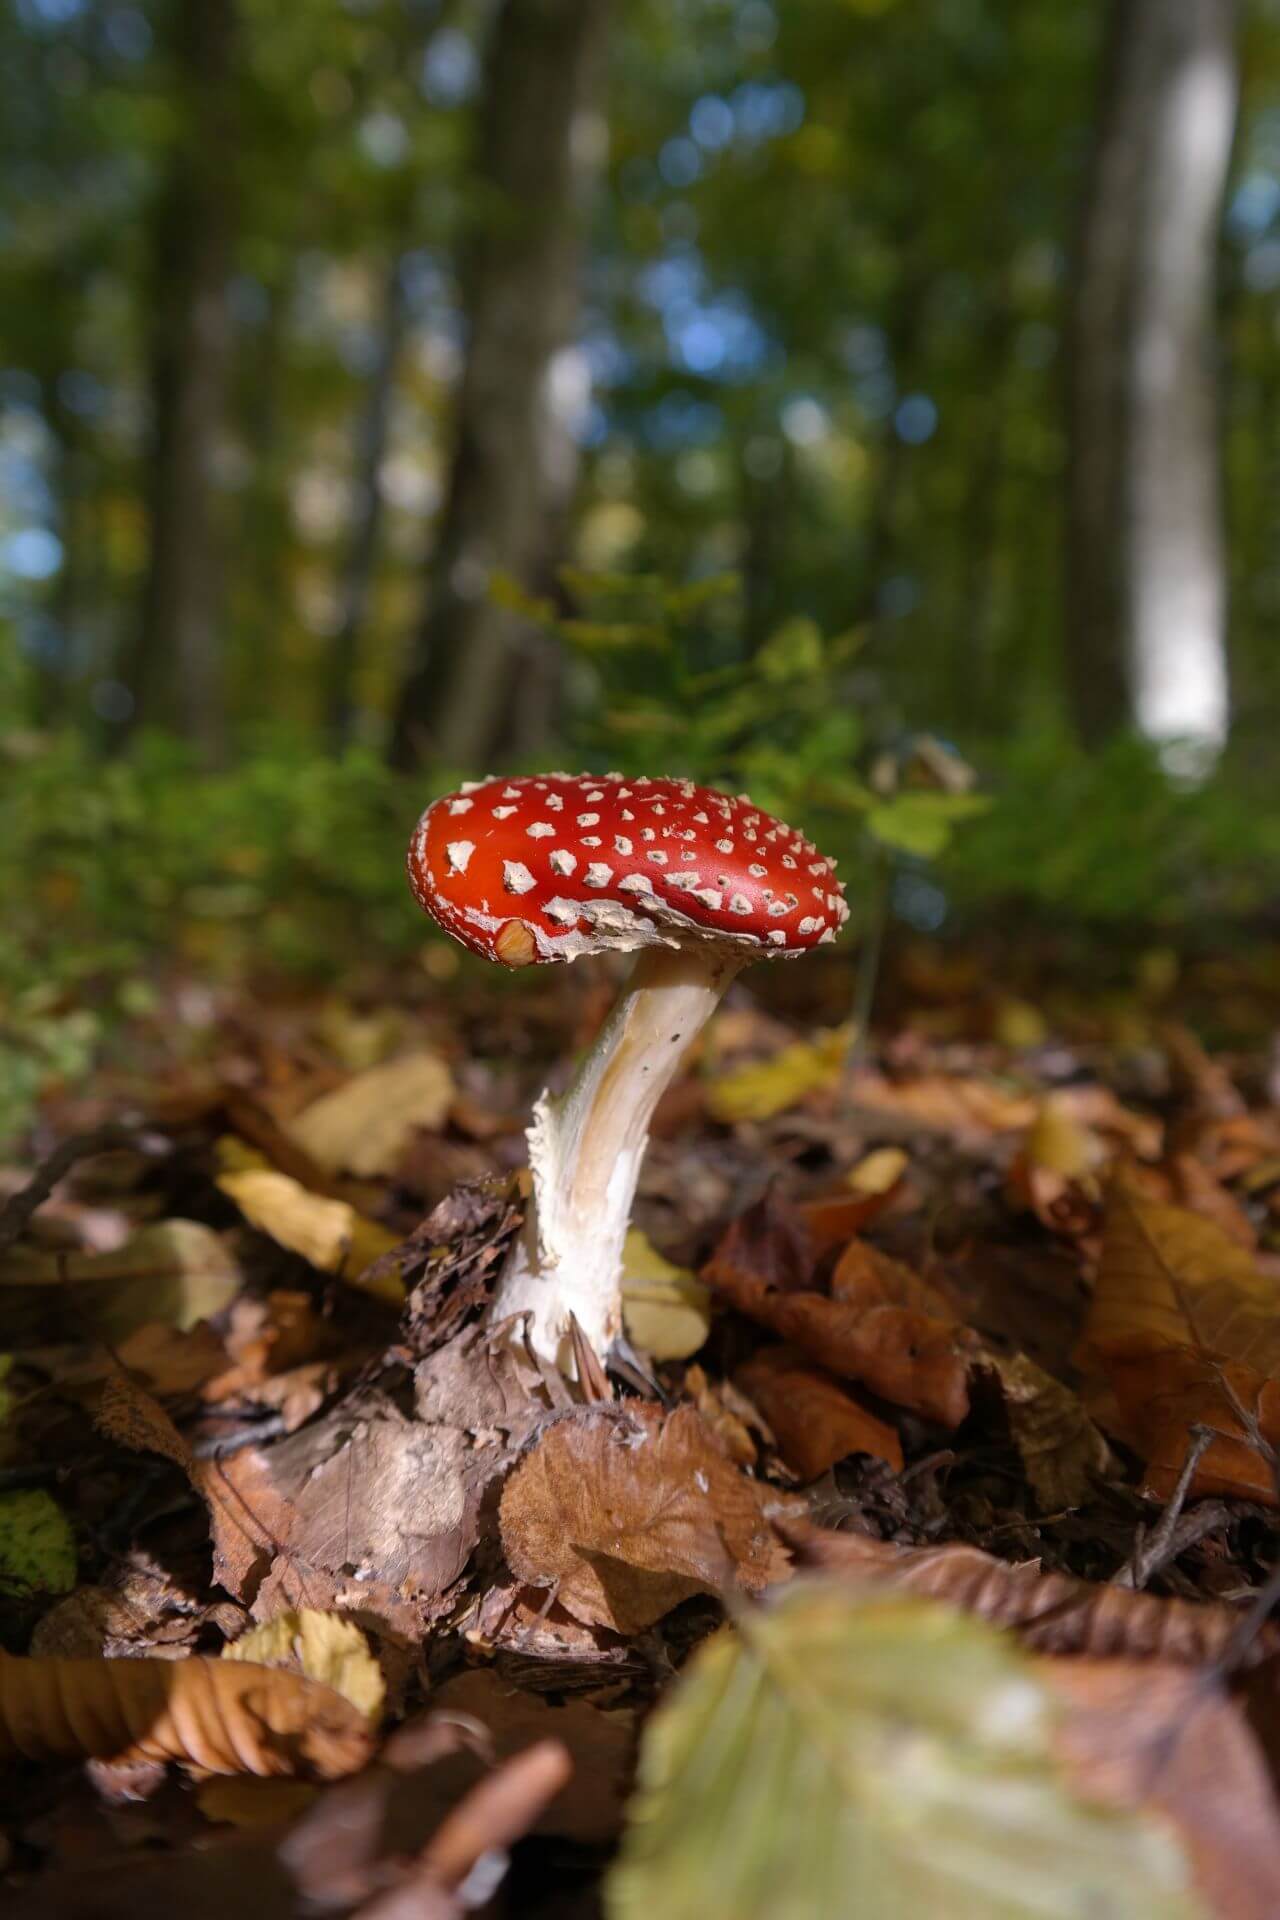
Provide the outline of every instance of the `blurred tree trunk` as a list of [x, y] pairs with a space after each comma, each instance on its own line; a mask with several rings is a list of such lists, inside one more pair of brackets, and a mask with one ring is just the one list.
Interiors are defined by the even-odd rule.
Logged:
[[[572, 425], [585, 385], [585, 365], [572, 347], [577, 311], [582, 206], [601, 157], [595, 110], [603, 64], [607, 12], [603, 0], [503, 0], [490, 50], [477, 169], [482, 218], [463, 268], [469, 342], [448, 492], [420, 625], [395, 717], [391, 750], [396, 765], [411, 765], [427, 750], [457, 765], [477, 765], [525, 722], [526, 638], [521, 621], [493, 604], [488, 591], [495, 574], [508, 574], [530, 589], [545, 580], [576, 479], [577, 457]], [[548, 664], [540, 651], [539, 684], [545, 683]]]
[[398, 253], [390, 260], [384, 285], [376, 359], [370, 374], [364, 408], [357, 428], [355, 453], [356, 519], [341, 592], [342, 617], [331, 655], [328, 698], [328, 729], [332, 744], [339, 750], [349, 743], [355, 707], [355, 691], [361, 639], [371, 596], [383, 510], [383, 496], [380, 475], [388, 444], [396, 366], [404, 333], [406, 314], [403, 259]]
[[237, 33], [236, 0], [175, 0], [171, 18], [178, 126], [171, 168], [154, 217], [150, 300], [152, 424], [149, 484], [150, 555], [133, 676], [137, 721], [175, 725], [213, 758], [221, 751], [225, 719], [212, 470], [225, 415], [229, 370], [230, 323], [228, 289], [234, 234], [232, 90]]
[[1214, 326], [1217, 237], [1236, 115], [1235, 0], [1113, 0], [1100, 120], [1083, 207], [1073, 285], [1068, 386], [1068, 682], [1079, 735], [1091, 746], [1129, 722], [1156, 739], [1188, 737], [1211, 750], [1222, 743], [1227, 729], [1226, 586], [1221, 517]]

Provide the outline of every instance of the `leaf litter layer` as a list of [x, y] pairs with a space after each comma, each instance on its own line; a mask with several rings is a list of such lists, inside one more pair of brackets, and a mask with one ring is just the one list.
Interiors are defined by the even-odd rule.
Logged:
[[[818, 1028], [733, 997], [657, 1113], [627, 1254], [626, 1347], [609, 1373], [583, 1351], [577, 1386], [483, 1316], [527, 1203], [521, 1125], [539, 1078], [493, 1001], [466, 1002], [416, 1033], [392, 1020], [346, 1065], [334, 1007], [277, 1009], [194, 1074], [180, 1065], [48, 1122], [63, 1151], [26, 1200], [27, 1166], [0, 1173], [5, 1487], [0, 1487], [0, 1742], [31, 1760], [7, 1833], [14, 1897], [89, 1903], [85, 1850], [130, 1907], [145, 1863], [111, 1805], [160, 1822], [145, 1879], [195, 1914], [217, 1883], [288, 1913], [317, 1898], [352, 1915], [394, 1887], [415, 1915], [459, 1912], [470, 1860], [509, 1849], [520, 1898], [556, 1900], [566, 1834], [611, 1911], [826, 1913], [833, 1885], [874, 1914], [1115, 1911], [1263, 1915], [1280, 1907], [1280, 1846], [1269, 1780], [1278, 1629], [1272, 1625], [1280, 1218], [1280, 1115], [1262, 1051], [1219, 1055], [1135, 1002], [1122, 1047], [1091, 1012], [1006, 1023], [970, 968], [954, 995], [935, 966], [919, 1007], [904, 969], [888, 1035], [849, 1076], [835, 999]], [[552, 982], [537, 1011], [545, 1054], [583, 1043], [606, 1001]], [[211, 1848], [232, 1879], [191, 1877]]]

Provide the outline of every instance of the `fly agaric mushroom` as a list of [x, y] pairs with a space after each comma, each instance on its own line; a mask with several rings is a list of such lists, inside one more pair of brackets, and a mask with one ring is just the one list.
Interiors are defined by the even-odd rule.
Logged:
[[468, 783], [431, 804], [420, 821], [407, 855], [410, 882], [420, 905], [468, 950], [511, 967], [568, 960], [609, 950], [638, 952], [632, 974], [569, 1090], [559, 1100], [541, 1095], [528, 1133], [534, 1205], [498, 1283], [494, 1316], [529, 1315], [529, 1337], [544, 1356], [564, 1361], [572, 1313], [597, 1353], [604, 1354], [621, 1329], [621, 1265], [630, 1212], [654, 1108], [686, 1052], [740, 969], [756, 959], [796, 956], [833, 939], [849, 913], [832, 863], [799, 833], [739, 797], [679, 780], [554, 774]]

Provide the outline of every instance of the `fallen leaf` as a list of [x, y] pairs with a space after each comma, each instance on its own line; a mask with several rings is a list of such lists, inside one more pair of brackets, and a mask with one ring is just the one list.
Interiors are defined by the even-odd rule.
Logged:
[[331, 1688], [357, 1707], [375, 1725], [381, 1717], [386, 1693], [384, 1677], [363, 1633], [352, 1621], [312, 1608], [284, 1609], [222, 1649], [222, 1658], [298, 1672]]
[[309, 1105], [293, 1118], [288, 1131], [320, 1166], [331, 1172], [343, 1170], [361, 1177], [393, 1175], [415, 1130], [437, 1131], [444, 1125], [454, 1093], [453, 1078], [443, 1060], [423, 1049], [371, 1067]]
[[[255, 1228], [268, 1234], [277, 1244], [301, 1256], [321, 1272], [334, 1274], [359, 1287], [365, 1269], [398, 1246], [400, 1237], [360, 1214], [347, 1202], [311, 1192], [284, 1173], [265, 1167], [222, 1173], [216, 1183]], [[393, 1273], [380, 1273], [369, 1288], [393, 1305], [403, 1304], [404, 1287]]]
[[868, 1196], [886, 1195], [893, 1191], [908, 1169], [909, 1157], [901, 1147], [888, 1146], [875, 1149], [866, 1155], [851, 1169], [846, 1178], [847, 1185], [857, 1194]]
[[611, 1842], [621, 1828], [624, 1798], [630, 1777], [635, 1733], [635, 1711], [628, 1709], [608, 1711], [572, 1695], [556, 1706], [543, 1695], [515, 1688], [490, 1667], [457, 1674], [432, 1694], [432, 1706], [441, 1714], [462, 1713], [479, 1720], [491, 1736], [495, 1754], [501, 1761], [541, 1739], [552, 1738], [562, 1743], [574, 1762], [573, 1783], [547, 1806], [537, 1822], [537, 1830], [593, 1846]]
[[753, 1467], [757, 1463], [759, 1451], [752, 1429], [766, 1439], [773, 1439], [759, 1411], [726, 1380], [712, 1384], [701, 1367], [694, 1364], [686, 1371], [683, 1386], [704, 1424], [728, 1457], [740, 1466]]
[[330, 1779], [355, 1770], [370, 1757], [371, 1736], [366, 1718], [333, 1690], [294, 1674], [200, 1657], [179, 1661], [16, 1658], [0, 1653], [0, 1758], [33, 1760], [94, 1757], [122, 1764], [137, 1760], [179, 1763], [202, 1773], [280, 1775], [303, 1773]]
[[709, 1081], [706, 1094], [707, 1108], [712, 1117], [724, 1124], [766, 1120], [797, 1105], [813, 1092], [829, 1090], [840, 1082], [850, 1044], [851, 1029], [846, 1026], [821, 1032], [815, 1040], [795, 1042], [765, 1060], [732, 1069]]
[[1008, 1090], [991, 1081], [938, 1074], [921, 1075], [897, 1081], [863, 1068], [854, 1079], [850, 1093], [859, 1108], [900, 1118], [914, 1129], [953, 1135], [961, 1144], [982, 1145], [994, 1134], [1022, 1132], [1034, 1122], [1036, 1101], [1025, 1093]]
[[1022, 1353], [1006, 1355], [990, 1351], [984, 1356], [997, 1380], [1011, 1436], [1043, 1513], [1080, 1506], [1096, 1492], [1095, 1481], [1114, 1470], [1115, 1462], [1106, 1441], [1077, 1394]]
[[66, 1593], [76, 1584], [77, 1560], [74, 1535], [66, 1515], [49, 1493], [40, 1487], [0, 1492], [0, 1596], [11, 1600]]
[[839, 1461], [858, 1451], [886, 1461], [896, 1472], [903, 1467], [902, 1445], [895, 1430], [864, 1407], [833, 1377], [785, 1346], [764, 1349], [736, 1371], [735, 1381], [760, 1410], [772, 1430], [784, 1461], [806, 1482], [816, 1479]]
[[13, 1310], [9, 1289], [29, 1290], [38, 1297], [50, 1288], [50, 1309], [74, 1323], [80, 1339], [88, 1332], [114, 1342], [155, 1321], [186, 1332], [224, 1309], [238, 1292], [243, 1280], [236, 1262], [217, 1234], [204, 1224], [179, 1218], [144, 1226], [117, 1249], [107, 1253], [49, 1253], [14, 1247], [0, 1262], [0, 1307], [7, 1319]]
[[1097, 1284], [1081, 1344], [1082, 1360], [1101, 1366], [1115, 1395], [1123, 1436], [1144, 1455], [1149, 1488], [1167, 1499], [1185, 1460], [1191, 1425], [1206, 1424], [1216, 1435], [1196, 1469], [1190, 1494], [1239, 1494], [1278, 1505], [1272, 1471], [1251, 1442], [1233, 1400], [1255, 1418], [1265, 1443], [1280, 1446], [1280, 1319], [1275, 1278], [1262, 1273], [1251, 1256], [1213, 1222], [1196, 1213], [1146, 1200], [1126, 1186], [1116, 1185], [1109, 1196]]
[[1264, 1757], [1237, 1702], [1202, 1673], [1152, 1662], [1087, 1659], [1037, 1661], [1036, 1672], [1059, 1708], [1053, 1743], [1078, 1791], [1106, 1806], [1163, 1813], [1174, 1825], [1190, 1861], [1196, 1886], [1220, 1920], [1273, 1920], [1280, 1908], [1280, 1824]]
[[637, 1797], [605, 1894], [608, 1920], [791, 1920], [839, 1912], [959, 1920], [1054, 1920], [1104, 1911], [1115, 1920], [1195, 1920], [1206, 1911], [1193, 1894], [1187, 1856], [1163, 1823], [1091, 1804], [1070, 1789], [1053, 1754], [1053, 1704], [1032, 1663], [993, 1629], [926, 1601], [857, 1594], [828, 1583], [807, 1581], [701, 1646], [645, 1729]]
[[850, 1242], [833, 1273], [831, 1298], [814, 1290], [777, 1287], [760, 1271], [753, 1216], [749, 1213], [730, 1226], [702, 1276], [738, 1309], [800, 1349], [831, 1372], [864, 1385], [885, 1398], [954, 1429], [965, 1418], [969, 1407], [968, 1376], [977, 1338], [962, 1327], [941, 1295], [905, 1266], [861, 1241]]
[[[1153, 1658], [1199, 1668], [1218, 1660], [1240, 1623], [1240, 1611], [1223, 1603], [1184, 1601], [1042, 1571], [1038, 1562], [1009, 1563], [969, 1546], [914, 1547], [855, 1534], [814, 1530], [796, 1537], [795, 1546], [800, 1565], [941, 1600], [1003, 1626], [1015, 1628], [1026, 1645], [1044, 1653]], [[1280, 1649], [1280, 1624], [1267, 1624], [1244, 1657], [1243, 1665], [1255, 1665]]]
[[559, 1603], [582, 1622], [632, 1633], [646, 1628], [694, 1592], [717, 1592], [733, 1584], [757, 1589], [786, 1570], [761, 1504], [761, 1490], [728, 1462], [689, 1405], [667, 1414], [645, 1403], [629, 1402], [617, 1415], [598, 1412], [557, 1420], [521, 1461], [507, 1481], [499, 1508], [502, 1539], [509, 1564], [519, 1580], [554, 1589]]
[[1179, 1203], [1215, 1222], [1230, 1239], [1251, 1252], [1257, 1248], [1258, 1237], [1252, 1221], [1242, 1205], [1196, 1156], [1188, 1152], [1172, 1154], [1170, 1164], [1176, 1198]]
[[689, 1358], [704, 1344], [710, 1327], [710, 1292], [692, 1273], [667, 1261], [638, 1228], [627, 1232], [623, 1257], [622, 1305], [625, 1328], [629, 1339], [659, 1362]]
[[418, 1641], [461, 1575], [478, 1536], [479, 1492], [507, 1457], [499, 1447], [478, 1451], [463, 1429], [405, 1421], [388, 1410], [361, 1417], [341, 1407], [266, 1449], [246, 1448], [226, 1459], [201, 1462], [198, 1485], [210, 1507], [216, 1580], [262, 1619], [286, 1607], [312, 1606], [351, 1613], [393, 1635]]
[[191, 1477], [195, 1474], [195, 1461], [190, 1447], [160, 1403], [120, 1368], [115, 1368], [107, 1377], [94, 1415], [95, 1423], [101, 1431], [133, 1451], [152, 1452], [169, 1459]]

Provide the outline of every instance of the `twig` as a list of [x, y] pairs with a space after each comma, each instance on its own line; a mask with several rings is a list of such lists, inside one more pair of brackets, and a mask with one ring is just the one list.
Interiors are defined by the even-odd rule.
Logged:
[[1191, 1426], [1187, 1455], [1170, 1499], [1156, 1525], [1149, 1533], [1139, 1523], [1131, 1555], [1113, 1577], [1110, 1585], [1140, 1591], [1160, 1568], [1182, 1548], [1175, 1541], [1177, 1524], [1199, 1463], [1215, 1437], [1209, 1428], [1201, 1424]]
[[11, 1196], [0, 1211], [0, 1253], [20, 1239], [34, 1214], [50, 1196], [61, 1179], [79, 1160], [114, 1149], [137, 1146], [142, 1137], [137, 1127], [113, 1121], [93, 1130], [67, 1138], [43, 1162], [27, 1185]]

